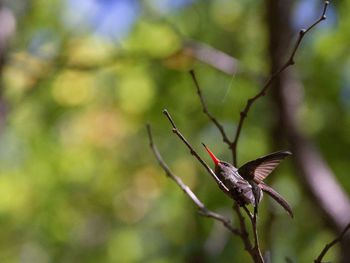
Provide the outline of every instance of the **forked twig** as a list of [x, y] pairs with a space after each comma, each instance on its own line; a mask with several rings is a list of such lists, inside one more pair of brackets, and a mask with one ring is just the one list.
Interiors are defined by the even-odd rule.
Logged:
[[317, 20], [310, 26], [306, 29], [300, 30], [298, 39], [297, 40], [290, 56], [284, 65], [278, 70], [270, 76], [261, 90], [258, 94], [248, 100], [244, 110], [240, 112], [240, 118], [235, 137], [230, 148], [232, 149], [233, 158], [233, 162], [236, 167], [237, 165], [237, 145], [238, 141], [242, 128], [244, 120], [247, 116], [249, 110], [252, 104], [259, 98], [265, 95], [266, 91], [271, 84], [285, 69], [294, 64], [294, 57], [299, 47], [302, 40], [306, 33], [307, 33], [320, 22], [326, 19], [326, 15], [327, 8], [330, 2], [325, 0], [323, 10], [321, 17]]
[[[169, 177], [175, 181], [179, 186], [192, 200], [197, 206], [201, 215], [213, 218], [219, 221], [234, 234], [240, 236], [244, 243], [245, 248], [249, 253], [255, 262], [264, 263], [260, 250], [257, 229], [257, 208], [254, 209], [254, 215], [244, 206], [243, 207], [251, 221], [253, 229], [254, 239], [254, 246], [251, 244], [245, 224], [245, 220], [237, 203], [235, 201], [233, 208], [237, 215], [239, 220], [240, 228], [238, 229], [234, 228], [229, 220], [221, 215], [208, 210], [192, 191], [188, 186], [184, 185], [181, 179], [172, 174], [165, 162], [164, 162], [155, 145], [154, 145], [149, 124], [148, 123], [147, 128], [151, 147], [159, 163]], [[232, 152], [234, 166], [237, 166], [237, 144], [243, 125], [244, 120], [247, 116], [249, 110], [251, 106], [256, 100], [264, 95], [271, 84], [285, 69], [294, 64], [294, 57], [304, 36], [308, 32], [321, 21], [326, 19], [326, 13], [329, 2], [325, 0], [322, 16], [306, 29], [300, 30], [298, 38], [293, 48], [290, 56], [284, 65], [278, 70], [270, 76], [258, 94], [248, 100], [243, 111], [240, 112], [240, 119], [233, 142], [232, 140], [231, 142], [225, 132], [223, 127], [209, 111], [200, 88], [197, 80], [193, 71], [189, 71], [192, 77], [196, 87], [204, 112], [220, 131], [224, 142], [228, 144]], [[172, 126], [172, 130], [185, 144], [189, 149], [191, 154], [194, 155], [210, 174], [219, 186], [221, 190], [233, 199], [228, 189], [218, 178], [212, 170], [203, 160], [179, 131], [167, 110], [162, 111], [167, 117]], [[326, 253], [330, 247], [341, 240], [346, 231], [350, 228], [350, 223], [339, 237], [327, 245], [315, 262], [318, 263]]]
[[244, 121], [252, 104], [259, 98], [265, 95], [267, 90], [275, 79], [287, 68], [295, 63], [294, 58], [302, 40], [307, 33], [320, 22], [326, 19], [326, 11], [330, 1], [325, 1], [321, 17], [317, 20], [310, 26], [306, 29], [300, 30], [298, 38], [295, 43], [293, 48], [291, 54], [286, 62], [282, 67], [272, 74], [270, 76], [260, 91], [253, 97], [247, 100], [244, 110], [240, 112], [240, 118], [234, 139], [233, 141], [230, 141], [223, 127], [209, 111], [205, 102], [204, 97], [200, 89], [197, 79], [193, 70], [189, 71], [195, 84], [204, 112], [208, 117], [215, 125], [219, 130], [222, 136], [224, 142], [228, 144], [232, 152], [233, 158], [233, 162], [234, 166], [237, 166], [237, 147], [239, 136], [240, 136]]
[[321, 263], [323, 258], [330, 248], [336, 244], [337, 243], [341, 241], [346, 233], [350, 228], [350, 221], [343, 230], [334, 240], [327, 244], [326, 245], [323, 250], [322, 250], [320, 254], [314, 262], [317, 263]]

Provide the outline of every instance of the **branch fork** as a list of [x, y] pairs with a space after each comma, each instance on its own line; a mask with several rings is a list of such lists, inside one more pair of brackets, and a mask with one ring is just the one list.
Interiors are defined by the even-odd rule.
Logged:
[[[147, 124], [147, 130], [151, 147], [160, 165], [166, 173], [166, 175], [176, 182], [181, 189], [190, 197], [197, 207], [200, 215], [219, 221], [231, 232], [242, 239], [245, 249], [250, 255], [254, 262], [264, 263], [260, 248], [257, 229], [258, 213], [258, 208], [254, 208], [254, 214], [251, 213], [245, 205], [243, 208], [251, 222], [253, 231], [254, 241], [254, 246], [250, 240], [245, 223], [245, 219], [237, 203], [234, 201], [233, 209], [237, 215], [239, 223], [239, 228], [235, 228], [232, 224], [230, 220], [222, 215], [209, 210], [205, 206], [187, 185], [184, 184], [181, 179], [173, 174], [163, 159], [153, 141], [150, 124]], [[299, 30], [299, 36], [295, 43], [291, 54], [283, 66], [269, 77], [260, 91], [253, 97], [248, 99], [245, 108], [240, 113], [239, 122], [233, 142], [229, 139], [223, 127], [209, 111], [195, 74], [193, 70], [189, 71], [193, 80], [202, 105], [203, 111], [218, 129], [221, 134], [223, 141], [228, 145], [232, 152], [233, 159], [233, 163], [237, 168], [237, 146], [240, 134], [243, 126], [244, 120], [247, 116], [251, 106], [256, 100], [265, 95], [267, 90], [275, 79], [287, 68], [295, 63], [294, 57], [304, 36], [314, 27], [319, 23], [326, 19], [326, 11], [330, 1], [325, 1], [321, 17], [306, 29]], [[190, 151], [190, 152], [202, 165], [213, 178], [224, 193], [233, 199], [227, 187], [221, 182], [213, 171], [203, 160], [177, 128], [169, 112], [166, 109], [162, 111], [168, 119], [172, 127], [172, 132], [180, 138]], [[315, 263], [321, 262], [322, 258], [331, 246], [340, 241], [346, 231], [350, 228], [350, 223], [339, 237], [325, 247], [318, 258], [315, 261]]]

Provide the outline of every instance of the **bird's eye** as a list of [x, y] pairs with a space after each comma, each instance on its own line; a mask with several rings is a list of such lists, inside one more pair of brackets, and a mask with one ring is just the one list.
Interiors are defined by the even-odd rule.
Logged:
[[224, 166], [228, 167], [229, 165], [227, 163], [223, 163]]

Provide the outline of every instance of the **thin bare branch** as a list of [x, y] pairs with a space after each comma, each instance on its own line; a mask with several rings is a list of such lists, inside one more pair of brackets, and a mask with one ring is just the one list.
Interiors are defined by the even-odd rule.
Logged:
[[172, 130], [185, 144], [189, 149], [191, 154], [197, 158], [198, 160], [205, 168], [214, 179], [219, 186], [224, 192], [225, 193], [233, 199], [228, 188], [221, 182], [213, 171], [204, 161], [199, 155], [193, 148], [186, 139], [177, 128], [168, 111], [166, 109], [162, 111], [167, 117], [173, 128]]
[[257, 228], [257, 224], [258, 206], [255, 206], [254, 209], [254, 214], [251, 213], [246, 206], [242, 206], [245, 211], [251, 222], [253, 231], [254, 241], [254, 247], [252, 247], [252, 251], [253, 250], [255, 254], [259, 255], [259, 257], [263, 258], [262, 255], [259, 244], [258, 233]]
[[298, 38], [293, 48], [290, 56], [284, 65], [278, 70], [270, 76], [261, 90], [258, 94], [251, 98], [247, 100], [247, 103], [243, 111], [240, 112], [240, 118], [238, 126], [236, 132], [234, 140], [231, 147], [233, 156], [233, 162], [236, 167], [237, 165], [237, 145], [238, 141], [242, 128], [244, 120], [247, 116], [249, 110], [252, 104], [260, 97], [264, 96], [267, 90], [271, 84], [285, 69], [294, 64], [294, 57], [299, 47], [302, 40], [306, 33], [307, 33], [320, 22], [326, 19], [326, 15], [327, 8], [330, 2], [325, 0], [323, 10], [321, 17], [317, 20], [310, 26], [306, 29], [300, 30]]
[[[296, 62], [294, 62], [294, 57], [297, 50], [305, 34], [309, 32], [312, 28], [316, 26], [317, 24], [326, 19], [326, 13], [329, 3], [329, 1], [325, 1], [324, 4], [323, 11], [321, 17], [317, 20], [310, 26], [306, 29], [304, 29], [300, 30], [298, 39], [297, 40], [294, 47], [291, 55], [288, 61], [286, 62], [285, 67], [288, 67], [290, 63], [290, 65], [292, 65]], [[284, 69], [283, 66], [282, 69]]]
[[330, 248], [336, 244], [337, 243], [341, 241], [346, 233], [350, 228], [350, 221], [347, 225], [343, 230], [334, 240], [327, 244], [326, 245], [323, 250], [322, 250], [320, 254], [314, 262], [317, 263], [321, 263], [323, 258]]
[[254, 213], [252, 221], [252, 225], [254, 238], [254, 249], [255, 249], [257, 254], [261, 257], [262, 257], [261, 248], [260, 250], [258, 235], [257, 225], [258, 213], [258, 206], [256, 203], [256, 206], [254, 208]]
[[250, 220], [253, 220], [253, 215], [248, 209], [246, 206], [243, 206], [243, 208], [245, 211]]
[[241, 232], [237, 229], [233, 227], [230, 220], [220, 214], [211, 211], [207, 209], [204, 205], [188, 186], [184, 184], [180, 178], [176, 176], [172, 173], [160, 154], [156, 146], [153, 141], [150, 124], [147, 124], [147, 130], [149, 138], [150, 146], [154, 154], [157, 159], [159, 164], [163, 169], [168, 177], [175, 181], [179, 187], [183, 190], [185, 194], [187, 194], [198, 208], [200, 215], [220, 221], [229, 231], [236, 235], [241, 236]]
[[240, 209], [236, 202], [233, 207], [234, 210], [237, 214], [239, 220], [240, 226], [241, 237], [244, 243], [245, 248], [249, 253], [255, 262], [264, 263], [264, 260], [259, 247], [257, 232], [257, 228], [256, 220], [254, 224], [254, 217], [247, 208], [246, 206], [243, 206], [243, 208], [247, 214], [250, 219], [252, 223], [254, 234], [254, 238], [255, 242], [253, 247], [249, 239], [248, 233], [246, 229], [245, 223], [245, 219], [240, 210]]
[[203, 107], [203, 111], [208, 117], [216, 126], [219, 130], [222, 136], [224, 142], [227, 143], [231, 148], [232, 143], [228, 138], [225, 132], [223, 127], [209, 111], [206, 104], [205, 100], [198, 83], [194, 70], [190, 70], [190, 72], [189, 72], [191, 75], [197, 90], [198, 95], [199, 95], [202, 106]]
[[215, 219], [219, 221], [231, 232], [236, 235], [241, 236], [241, 235], [240, 231], [236, 228], [233, 227], [230, 220], [219, 214], [211, 211], [203, 207], [204, 208], [199, 208], [199, 213], [203, 216]]

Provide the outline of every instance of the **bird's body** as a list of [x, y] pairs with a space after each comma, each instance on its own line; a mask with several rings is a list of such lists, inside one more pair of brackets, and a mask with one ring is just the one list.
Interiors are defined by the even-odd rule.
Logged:
[[[245, 205], [250, 203], [254, 205], [256, 204], [255, 199], [254, 191], [257, 188], [253, 188], [254, 182], [250, 182], [246, 180], [239, 174], [238, 169], [231, 164], [227, 162], [222, 161], [215, 166], [215, 173], [218, 177], [229, 190], [234, 199], [241, 205]], [[258, 203], [260, 202], [257, 197]]]
[[276, 152], [247, 163], [238, 169], [228, 162], [218, 160], [211, 151], [204, 145], [211, 156], [215, 164], [215, 173], [223, 184], [228, 188], [233, 199], [241, 206], [251, 204], [255, 207], [261, 202], [263, 195], [263, 191], [267, 193], [272, 197], [293, 217], [293, 214], [291, 209], [287, 202], [274, 190], [270, 187], [266, 185], [263, 181], [277, 166], [286, 156], [291, 155], [291, 153], [287, 151]]

